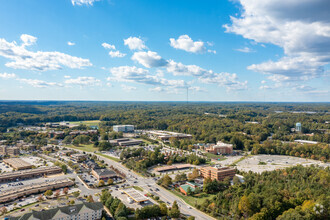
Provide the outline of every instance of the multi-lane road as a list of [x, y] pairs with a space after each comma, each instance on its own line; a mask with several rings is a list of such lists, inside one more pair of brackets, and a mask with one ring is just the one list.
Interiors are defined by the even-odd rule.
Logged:
[[[105, 163], [116, 168], [125, 174], [127, 183], [138, 186], [150, 192], [151, 191], [159, 196], [161, 200], [165, 202], [170, 205], [176, 200], [180, 208], [181, 213], [189, 216], [193, 216], [197, 219], [203, 220], [214, 219], [214, 218], [194, 208], [187, 204], [182, 200], [170, 192], [163, 188], [158, 186], [155, 179], [150, 177], [145, 177], [141, 176], [130, 170], [124, 166], [122, 164], [102, 156], [89, 152], [91, 154], [95, 155], [100, 159], [105, 161]], [[75, 150], [83, 152], [82, 150], [73, 149]], [[156, 188], [158, 189], [156, 192]]]

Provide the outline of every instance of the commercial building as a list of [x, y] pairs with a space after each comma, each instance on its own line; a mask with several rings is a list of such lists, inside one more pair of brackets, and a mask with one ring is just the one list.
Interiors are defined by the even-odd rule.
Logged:
[[6, 155], [15, 156], [20, 154], [20, 149], [17, 147], [12, 147], [4, 145], [1, 145], [0, 148], [0, 155]]
[[109, 179], [117, 180], [118, 178], [118, 176], [116, 172], [112, 170], [106, 169], [93, 169], [92, 172], [91, 172], [94, 177], [99, 181], [101, 180], [106, 181]]
[[55, 180], [46, 182], [38, 183], [34, 183], [23, 187], [8, 189], [10, 190], [2, 191], [0, 194], [0, 203], [4, 203], [15, 200], [22, 197], [32, 195], [30, 194], [42, 193], [48, 190], [54, 190], [60, 188], [67, 187], [71, 186], [75, 184], [74, 181], [67, 179], [61, 179], [59, 180]]
[[71, 158], [78, 162], [81, 162], [87, 159], [88, 157], [88, 155], [84, 154], [73, 154], [72, 153]]
[[171, 139], [169, 138], [184, 139], [191, 139], [193, 135], [180, 133], [167, 131], [156, 130], [152, 130], [150, 131], [145, 131], [146, 134], [148, 134], [148, 136], [154, 139], [157, 139], [162, 141], [167, 142]]
[[213, 167], [210, 166], [206, 167], [202, 167], [200, 170], [201, 176], [204, 178], [211, 178], [212, 180], [216, 180], [221, 181], [228, 177], [231, 179], [235, 176], [236, 170], [233, 168], [226, 167], [222, 167], [218, 165], [217, 165]]
[[177, 170], [188, 169], [194, 167], [190, 164], [179, 164], [177, 165], [166, 166], [160, 167], [155, 169], [155, 171], [160, 172], [165, 172]]
[[29, 163], [19, 158], [10, 158], [8, 159], [4, 159], [3, 162], [8, 165], [12, 167], [15, 171], [16, 170], [31, 169], [32, 167], [33, 166]]
[[200, 187], [200, 185], [192, 182], [186, 182], [186, 184], [180, 185], [179, 190], [180, 188], [180, 192], [186, 195], [188, 195], [188, 194], [189, 188], [191, 192], [194, 192], [196, 188]]
[[142, 143], [143, 143], [143, 141], [134, 139], [124, 138], [121, 138], [112, 140], [109, 141], [111, 145], [116, 146], [131, 146], [138, 145]]
[[34, 178], [42, 177], [46, 175], [49, 175], [62, 173], [62, 169], [59, 167], [56, 166], [52, 167], [45, 167], [33, 169], [26, 170], [20, 171], [16, 171], [8, 173], [2, 173], [0, 176], [0, 183], [9, 182], [13, 181], [29, 179]]
[[140, 140], [131, 139], [133, 140], [123, 141], [118, 143], [120, 147], [121, 146], [133, 146], [138, 145], [144, 142]]
[[233, 152], [233, 145], [231, 144], [224, 143], [220, 141], [215, 145], [212, 145], [206, 148], [205, 150], [210, 153], [217, 154], [232, 154]]
[[24, 214], [23, 216], [17, 217], [12, 217], [8, 219], [11, 220], [25, 220], [29, 219], [38, 220], [50, 220], [48, 219], [57, 220], [69, 220], [73, 219], [80, 220], [100, 220], [102, 217], [103, 204], [101, 202], [97, 202], [89, 203], [83, 202], [85, 203], [70, 206], [60, 207], [43, 211], [33, 211], [29, 213]]
[[127, 188], [122, 190], [125, 194], [136, 202], [138, 203], [142, 203], [148, 201], [148, 198], [138, 191], [136, 189], [132, 188]]
[[114, 125], [113, 127], [113, 131], [118, 132], [122, 132], [126, 133], [130, 132], [134, 132], [134, 125]]

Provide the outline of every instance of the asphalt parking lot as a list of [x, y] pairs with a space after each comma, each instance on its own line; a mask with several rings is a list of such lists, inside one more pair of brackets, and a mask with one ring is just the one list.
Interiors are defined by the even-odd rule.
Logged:
[[13, 170], [11, 167], [2, 162], [0, 164], [0, 169], [1, 173], [4, 172], [12, 172]]
[[[325, 167], [329, 167], [330, 163], [324, 163], [320, 161], [302, 158], [296, 157], [287, 156], [279, 155], [256, 155], [247, 158], [237, 164], [237, 169], [243, 171], [251, 171], [259, 173], [266, 171], [271, 171], [277, 169], [294, 166], [300, 164], [304, 166], [308, 166], [313, 164]], [[263, 162], [267, 164], [264, 165], [259, 165], [259, 162]]]

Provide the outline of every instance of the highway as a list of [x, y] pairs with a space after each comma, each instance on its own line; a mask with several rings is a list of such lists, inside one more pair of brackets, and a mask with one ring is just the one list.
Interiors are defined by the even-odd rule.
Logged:
[[[150, 193], [150, 188], [155, 192], [156, 187], [160, 190], [156, 192], [160, 198], [170, 206], [176, 200], [180, 208], [180, 212], [188, 216], [194, 216], [198, 220], [203, 220], [214, 219], [214, 218], [192, 207], [176, 196], [156, 184], [156, 180], [151, 177], [145, 177], [141, 176], [130, 170], [120, 163], [99, 155], [89, 152], [87, 153], [97, 156], [100, 159], [105, 161], [105, 163], [116, 168], [122, 172], [126, 175], [126, 179], [128, 184], [139, 186], [149, 191]], [[78, 151], [83, 152], [83, 150], [73, 149]], [[148, 187], [149, 184], [152, 187]], [[68, 147], [66, 146], [60, 146], [63, 147]]]

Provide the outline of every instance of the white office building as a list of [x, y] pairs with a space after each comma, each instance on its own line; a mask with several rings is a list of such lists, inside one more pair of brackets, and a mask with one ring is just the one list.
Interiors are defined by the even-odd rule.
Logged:
[[118, 132], [125, 132], [123, 133], [130, 132], [134, 132], [134, 125], [114, 125], [113, 127], [113, 131]]

